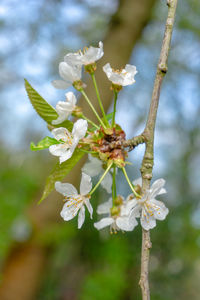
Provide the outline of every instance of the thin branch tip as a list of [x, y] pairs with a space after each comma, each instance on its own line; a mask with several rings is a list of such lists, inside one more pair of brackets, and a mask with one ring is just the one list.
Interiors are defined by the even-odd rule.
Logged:
[[[167, 0], [168, 14], [165, 27], [165, 31], [161, 49], [159, 61], [157, 66], [157, 70], [153, 89], [150, 107], [148, 117], [146, 124], [145, 129], [142, 135], [145, 139], [145, 151], [140, 171], [142, 176], [142, 185], [143, 193], [150, 188], [150, 182], [152, 177], [152, 173], [154, 161], [154, 136], [155, 126], [160, 95], [160, 91], [163, 79], [168, 70], [167, 63], [170, 47], [172, 32], [175, 18], [175, 14], [178, 0]], [[150, 300], [150, 292], [148, 275], [149, 269], [149, 256], [150, 250], [152, 246], [150, 238], [150, 232], [143, 229], [142, 232], [142, 238], [141, 261], [141, 272], [139, 284], [141, 288], [142, 294], [142, 300]]]

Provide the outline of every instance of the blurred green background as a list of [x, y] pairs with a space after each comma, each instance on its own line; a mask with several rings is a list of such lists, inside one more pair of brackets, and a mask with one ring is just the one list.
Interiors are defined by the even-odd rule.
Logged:
[[[47, 176], [56, 161], [48, 151], [33, 153], [29, 150], [29, 144], [49, 134], [45, 124], [36, 114], [28, 100], [23, 83], [23, 77], [27, 79], [54, 107], [58, 100], [64, 100], [64, 91], [55, 90], [51, 85], [50, 81], [58, 77], [58, 64], [67, 52], [76, 50], [90, 44], [95, 45], [106, 37], [108, 30], [118, 26], [120, 11], [127, 1], [85, 0], [81, 1], [53, 0], [30, 1], [2, 0], [0, 4], [0, 63], [1, 67], [0, 80], [1, 109], [0, 154], [1, 165], [0, 172], [0, 256], [1, 280], [0, 295], [2, 300], [54, 300], [126, 300], [141, 299], [138, 283], [140, 274], [141, 229], [139, 225], [132, 233], [112, 235], [106, 230], [98, 232], [88, 217], [82, 229], [77, 230], [77, 219], [67, 223], [60, 219], [59, 213], [62, 206], [62, 197], [54, 192], [41, 206], [37, 206]], [[168, 194], [163, 199], [170, 210], [167, 219], [151, 231], [152, 245], [150, 267], [151, 300], [191, 299], [198, 300], [200, 293], [200, 206], [199, 202], [200, 190], [200, 88], [200, 2], [196, 0], [183, 0], [179, 1], [168, 66], [169, 70], [163, 84], [158, 115], [155, 142], [155, 154], [154, 179], [161, 177], [166, 178]], [[117, 120], [125, 130], [128, 138], [139, 133], [143, 130], [149, 106], [154, 77], [160, 49], [167, 12], [167, 8], [164, 1], [157, 1], [147, 16], [140, 34], [131, 54], [130, 63], [137, 66], [136, 84], [121, 91], [118, 104]], [[132, 179], [140, 176], [139, 168], [144, 150], [141, 145], [129, 155], [133, 165], [128, 167], [128, 173]], [[94, 208], [99, 202], [107, 200], [108, 196], [101, 188], [94, 200]], [[126, 197], [129, 193], [128, 186], [119, 179], [118, 191]], [[125, 9], [128, 19], [133, 12]], [[130, 0], [136, 3], [135, 9], [140, 9], [138, 1]], [[119, 39], [119, 55], [123, 45]], [[79, 172], [74, 176], [79, 177]]]

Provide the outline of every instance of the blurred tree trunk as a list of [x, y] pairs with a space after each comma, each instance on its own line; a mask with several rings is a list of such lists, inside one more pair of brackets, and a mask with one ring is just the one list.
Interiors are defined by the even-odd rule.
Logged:
[[[63, 204], [58, 195], [53, 192], [50, 197], [39, 206], [35, 202], [29, 210], [29, 214], [34, 226], [34, 239], [13, 249], [4, 266], [3, 274], [3, 280], [0, 289], [0, 300], [30, 300], [34, 299], [40, 284], [41, 272], [45, 264], [47, 250], [44, 246], [38, 245], [35, 241], [38, 233], [42, 231], [45, 226], [48, 226], [48, 222], [54, 222], [60, 219], [59, 212]], [[110, 90], [110, 84], [101, 68], [105, 63], [110, 62], [112, 67], [121, 68], [129, 61], [133, 48], [141, 35], [143, 29], [150, 19], [152, 8], [156, 0], [121, 0], [117, 11], [112, 17], [108, 31], [104, 41], [104, 47], [105, 55], [98, 63], [98, 68], [96, 72], [96, 77], [101, 86], [100, 94], [106, 111], [109, 107], [112, 100], [112, 93]], [[75, 184], [79, 178], [80, 168], [85, 160], [81, 160], [66, 179]], [[98, 111], [100, 112], [97, 104], [96, 95], [90, 80], [87, 89], [87, 93], [89, 97], [93, 102]], [[81, 98], [80, 102], [83, 110], [89, 118], [94, 120], [94, 117], [86, 103]]]

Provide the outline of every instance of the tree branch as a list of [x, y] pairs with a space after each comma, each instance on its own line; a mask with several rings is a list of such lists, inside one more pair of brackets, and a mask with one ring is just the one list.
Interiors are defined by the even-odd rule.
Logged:
[[[148, 188], [149, 189], [152, 176], [152, 172], [154, 160], [154, 134], [157, 112], [159, 101], [161, 85], [164, 77], [167, 71], [167, 63], [169, 52], [170, 46], [173, 27], [175, 18], [175, 14], [178, 0], [167, 0], [168, 10], [168, 14], [165, 27], [165, 31], [159, 60], [155, 79], [150, 107], [147, 121], [145, 129], [143, 135], [145, 138], [145, 152], [141, 168], [142, 182], [142, 189], [144, 193]], [[141, 262], [141, 275], [139, 284], [140, 284], [142, 292], [142, 300], [150, 300], [150, 293], [148, 277], [149, 261], [149, 253], [151, 246], [150, 236], [150, 232], [142, 229], [142, 239]]]
[[142, 134], [139, 135], [134, 137], [130, 139], [124, 141], [123, 144], [124, 147], [129, 147], [129, 151], [133, 150], [134, 148], [140, 144], [146, 143], [145, 142], [145, 136]]

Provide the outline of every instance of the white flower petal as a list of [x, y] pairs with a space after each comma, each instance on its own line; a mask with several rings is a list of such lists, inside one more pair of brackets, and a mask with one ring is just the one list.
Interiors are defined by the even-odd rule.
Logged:
[[124, 77], [123, 79], [122, 74], [118, 74], [113, 72], [110, 76], [109, 80], [113, 82], [111, 83], [115, 83], [114, 84], [123, 86], [124, 84]]
[[72, 135], [66, 128], [61, 127], [53, 130], [52, 129], [52, 133], [57, 140], [61, 140], [64, 142], [59, 144], [53, 145], [52, 144], [49, 148], [50, 153], [56, 156], [60, 156], [59, 161], [60, 159], [60, 163], [61, 163], [69, 159], [72, 155], [77, 145], [77, 143], [73, 136]]
[[103, 49], [103, 43], [101, 42], [99, 42], [99, 48], [90, 46], [88, 49], [84, 49], [84, 52], [79, 51], [78, 53], [68, 53], [64, 58], [65, 62], [66, 62], [73, 65], [86, 65], [91, 64], [100, 59], [103, 55], [104, 54]]
[[92, 219], [93, 211], [92, 205], [91, 204], [88, 198], [87, 200], [86, 198], [85, 203], [85, 204], [90, 214], [90, 218]]
[[94, 223], [94, 227], [99, 230], [100, 230], [112, 224], [113, 222], [114, 224], [114, 219], [110, 217], [111, 218], [104, 218], [102, 219], [98, 222]]
[[125, 66], [125, 70], [126, 74], [125, 76], [127, 81], [127, 85], [129, 84], [133, 84], [135, 81], [134, 76], [139, 72], [135, 69], [137, 68], [133, 65], [128, 64]]
[[164, 220], [166, 217], [169, 211], [168, 209], [163, 202], [159, 201], [155, 199], [153, 199], [152, 201], [151, 199], [151, 203], [153, 207], [154, 217], [159, 220]]
[[112, 73], [112, 69], [110, 65], [110, 63], [108, 63], [103, 66], [103, 70], [106, 74], [108, 78], [109, 79]]
[[52, 121], [51, 123], [54, 125], [56, 125], [60, 124], [65, 121], [68, 117], [68, 115], [62, 114], [63, 115], [60, 114], [57, 119]]
[[53, 135], [55, 139], [59, 141], [60, 140], [67, 142], [71, 140], [72, 136], [71, 138], [71, 134], [66, 128], [62, 127], [58, 127], [60, 128], [56, 128], [51, 131], [51, 132]]
[[89, 161], [83, 166], [82, 171], [92, 177], [93, 177], [99, 174], [103, 171], [102, 164], [102, 162], [97, 158], [90, 155], [88, 155], [88, 157]]
[[126, 65], [125, 69], [120, 70], [122, 71], [114, 70], [112, 69], [109, 63], [107, 63], [103, 68], [103, 70], [106, 74], [109, 80], [112, 81], [113, 84], [124, 86], [132, 84], [135, 82], [134, 76], [137, 72], [136, 67], [131, 65]]
[[121, 230], [128, 231], [132, 231], [134, 228], [138, 223], [135, 218], [134, 221], [132, 218], [131, 222], [129, 217], [118, 217], [116, 220], [116, 224]]
[[135, 199], [131, 199], [133, 200], [129, 200], [124, 203], [124, 205], [122, 205], [121, 209], [121, 213], [122, 217], [124, 214], [125, 216], [129, 215], [132, 209], [138, 205], [137, 200]]
[[75, 106], [76, 105], [72, 105], [72, 103], [64, 101], [59, 101], [56, 106], [56, 110], [58, 114], [68, 114], [66, 115], [72, 114], [70, 113], [74, 110]]
[[56, 105], [56, 112], [58, 113], [58, 117], [57, 119], [52, 121], [52, 124], [55, 125], [59, 124], [65, 121], [69, 116], [72, 112], [74, 109], [76, 107], [71, 105], [73, 104], [69, 103], [68, 103], [64, 101], [59, 101]]
[[156, 221], [154, 217], [149, 215], [150, 214], [146, 214], [146, 213], [143, 208], [142, 211], [141, 219], [140, 219], [142, 227], [146, 230], [148, 230], [153, 229], [156, 225]]
[[103, 202], [105, 203], [99, 205], [97, 208], [97, 213], [100, 214], [105, 214], [110, 213], [110, 209], [112, 208], [112, 198], [110, 198], [107, 202]]
[[79, 212], [78, 219], [78, 228], [79, 230], [82, 226], [85, 220], [85, 209], [84, 205], [82, 205]]
[[68, 82], [72, 83], [81, 79], [81, 66], [77, 66], [71, 65], [65, 62], [61, 62], [59, 65], [59, 73], [62, 79], [66, 80]]
[[73, 127], [72, 134], [74, 138], [74, 139], [78, 144], [78, 141], [84, 137], [87, 131], [88, 125], [86, 120], [80, 119], [79, 120], [75, 122]]
[[55, 187], [56, 191], [60, 193], [65, 196], [69, 197], [73, 196], [77, 196], [78, 194], [77, 190], [76, 189], [72, 184], [66, 183], [61, 183], [60, 181], [56, 181], [58, 182], [55, 182]]
[[66, 63], [73, 65], [80, 65], [81, 67], [82, 63], [81, 59], [83, 55], [83, 54], [79, 52], [77, 54], [77, 52], [75, 53], [67, 53], [69, 54], [65, 55], [64, 60]]
[[128, 64], [126, 64], [125, 69], [126, 72], [131, 73], [132, 77], [133, 76], [139, 72], [136, 70], [136, 66]]
[[85, 65], [93, 63], [98, 60], [102, 57], [104, 53], [103, 50], [103, 43], [101, 42], [99, 42], [99, 48], [94, 47], [90, 46], [85, 52], [82, 58], [82, 61]]
[[51, 82], [54, 87], [58, 89], [68, 89], [66, 88], [70, 87], [71, 83], [69, 82], [67, 82], [63, 80], [55, 80]]
[[139, 204], [138, 204], [132, 209], [131, 213], [131, 217], [136, 218], [140, 217], [141, 212], [142, 208], [143, 207]]
[[130, 214], [129, 219], [130, 224], [135, 227], [138, 223], [136, 219], [136, 217], [139, 217], [140, 216], [140, 212], [138, 216], [138, 214], [136, 215], [137, 214], [133, 215], [135, 214]]
[[161, 179], [156, 180], [152, 185], [150, 189], [150, 198], [155, 198], [155, 196], [159, 194], [165, 184], [165, 180], [161, 178]]
[[66, 155], [67, 152], [68, 154], [69, 146], [65, 144], [54, 144], [56, 145], [51, 145], [49, 148], [50, 153], [55, 156], [62, 156]]
[[68, 203], [65, 203], [62, 210], [60, 214], [62, 218], [66, 221], [68, 221], [74, 218], [77, 214], [80, 208], [83, 204], [81, 203], [76, 204], [78, 205], [74, 205], [74, 201], [70, 200], [68, 201], [66, 202]]
[[76, 103], [77, 103], [77, 99], [74, 93], [73, 92], [69, 92], [65, 94], [66, 98], [66, 102], [70, 104], [70, 106], [75, 107]]
[[109, 173], [107, 173], [103, 180], [102, 179], [101, 186], [109, 193], [113, 192], [112, 191], [112, 175]]
[[61, 155], [59, 159], [60, 163], [60, 164], [67, 160], [71, 158], [75, 149], [75, 147], [71, 147], [71, 148], [67, 150], [64, 154]]
[[158, 195], [166, 194], [167, 192], [165, 188], [163, 188], [158, 192], [157, 196]]
[[82, 195], [86, 195], [91, 191], [92, 187], [91, 177], [88, 175], [82, 172], [82, 176], [80, 186], [80, 194]]

